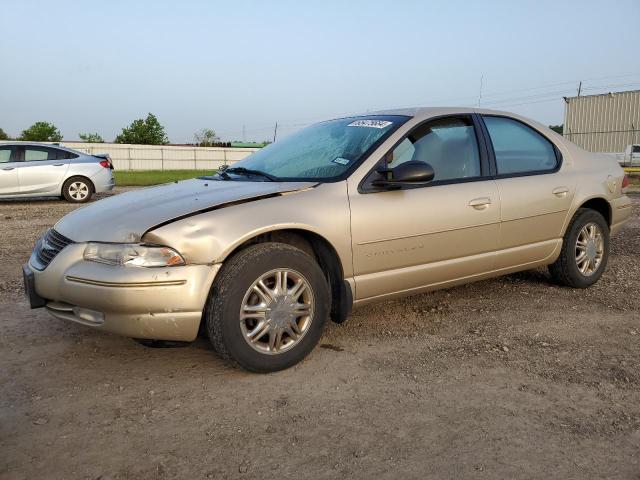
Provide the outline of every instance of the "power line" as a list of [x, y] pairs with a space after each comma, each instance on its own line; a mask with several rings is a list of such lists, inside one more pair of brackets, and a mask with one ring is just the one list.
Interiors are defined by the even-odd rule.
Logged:
[[[523, 88], [487, 93], [483, 93], [484, 76], [481, 76], [481, 84], [479, 96], [475, 98], [470, 96], [436, 100], [416, 102], [398, 106], [377, 108], [373, 110], [385, 110], [405, 108], [428, 104], [433, 105], [447, 103], [470, 102], [476, 99], [484, 105], [503, 106], [516, 106], [550, 102], [558, 100], [562, 96], [575, 92], [570, 86], [576, 85], [577, 80], [553, 83]], [[292, 123], [284, 124], [278, 124], [278, 129], [287, 130], [308, 125], [316, 121], [332, 117], [331, 114], [303, 119], [292, 119]], [[623, 88], [640, 86], [640, 82], [583, 86], [580, 91], [591, 91], [609, 88]], [[590, 81], [599, 80], [606, 80], [630, 77], [640, 77], [640, 72], [617, 75], [593, 77], [582, 80], [583, 84]], [[567, 86], [567, 89], [556, 90], [506, 98], [498, 98], [513, 93], [531, 92], [559, 86]], [[250, 133], [254, 135], [264, 132], [270, 132], [274, 124], [248, 129], [243, 128], [243, 134]], [[227, 133], [227, 137], [238, 136], [239, 131]], [[338, 114], [334, 117], [346, 116]]]

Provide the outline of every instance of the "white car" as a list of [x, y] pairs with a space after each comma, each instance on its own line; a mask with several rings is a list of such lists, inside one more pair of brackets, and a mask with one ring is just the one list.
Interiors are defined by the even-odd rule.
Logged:
[[113, 165], [108, 155], [92, 155], [56, 145], [20, 142], [0, 143], [0, 199], [56, 196], [61, 197], [70, 202], [79, 203], [87, 202], [93, 194], [108, 191], [114, 188]]

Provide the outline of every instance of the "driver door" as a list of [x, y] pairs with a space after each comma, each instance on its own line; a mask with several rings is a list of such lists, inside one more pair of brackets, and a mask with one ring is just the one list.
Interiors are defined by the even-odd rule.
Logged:
[[375, 189], [371, 183], [379, 174], [375, 171], [370, 173], [358, 190], [349, 192], [351, 211], [353, 257], [357, 300], [421, 291], [436, 285], [474, 277], [493, 269], [495, 252], [498, 242], [500, 215], [500, 201], [495, 181], [490, 177], [486, 150], [477, 133], [477, 121], [471, 114], [441, 118], [424, 123], [415, 128], [386, 155], [380, 167], [392, 169], [401, 163], [410, 160], [424, 161], [432, 166], [435, 173], [434, 180], [423, 186], [408, 186], [392, 190]]
[[19, 186], [17, 169], [18, 163], [15, 157], [15, 147], [11, 146], [0, 146], [0, 195], [11, 195], [19, 193]]

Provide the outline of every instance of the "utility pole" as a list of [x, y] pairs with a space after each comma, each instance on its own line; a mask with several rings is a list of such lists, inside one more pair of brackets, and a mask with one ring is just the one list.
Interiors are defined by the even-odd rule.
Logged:
[[580, 97], [582, 84], [582, 80], [581, 82], [580, 80], [577, 92], [577, 96]]
[[278, 125], [277, 120], [275, 124], [274, 131], [273, 142], [275, 143], [277, 135], [277, 131]]
[[483, 84], [483, 75], [481, 75], [479, 91], [478, 103], [478, 107], [482, 106], [481, 105], [482, 92]]

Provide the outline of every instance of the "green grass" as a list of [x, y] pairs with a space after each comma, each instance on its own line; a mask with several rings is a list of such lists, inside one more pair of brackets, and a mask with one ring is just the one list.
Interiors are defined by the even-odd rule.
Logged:
[[149, 171], [120, 171], [116, 170], [114, 173], [117, 186], [148, 186], [188, 179], [211, 174], [214, 170], [179, 170], [159, 171], [155, 170]]

